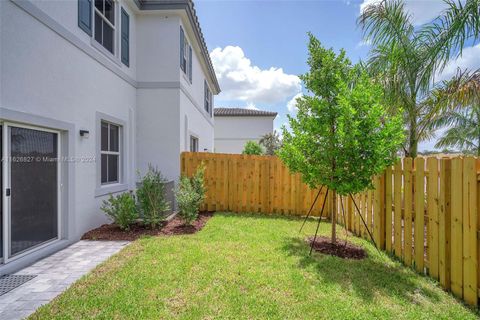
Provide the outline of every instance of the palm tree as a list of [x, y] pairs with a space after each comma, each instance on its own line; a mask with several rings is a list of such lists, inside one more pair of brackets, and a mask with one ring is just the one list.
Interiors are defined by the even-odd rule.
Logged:
[[480, 28], [478, 16], [478, 0], [467, 0], [465, 6], [448, 0], [449, 8], [443, 14], [432, 23], [416, 29], [412, 22], [412, 17], [405, 10], [403, 1], [393, 0], [370, 5], [363, 11], [358, 21], [363, 30], [365, 39], [373, 45], [367, 63], [369, 70], [384, 86], [385, 97], [393, 112], [402, 112], [405, 126], [407, 139], [404, 149], [406, 156], [417, 157], [418, 142], [433, 137], [434, 129], [430, 122], [442, 114], [441, 105], [428, 103], [431, 99], [431, 90], [434, 84], [435, 74], [443, 68], [454, 50], [463, 47], [465, 39], [472, 37], [478, 37]]
[[277, 150], [281, 148], [282, 143], [279, 135], [277, 131], [273, 131], [272, 133], [268, 133], [262, 136], [259, 142], [265, 149], [265, 154], [268, 155], [275, 155]]
[[443, 104], [447, 106], [446, 111], [433, 121], [431, 125], [433, 129], [447, 127], [445, 133], [439, 138], [435, 147], [440, 148], [453, 147], [465, 151], [474, 153], [480, 157], [480, 69], [472, 73], [465, 71], [458, 70], [456, 75], [452, 80], [443, 82], [441, 86], [433, 92], [434, 99], [432, 103]]

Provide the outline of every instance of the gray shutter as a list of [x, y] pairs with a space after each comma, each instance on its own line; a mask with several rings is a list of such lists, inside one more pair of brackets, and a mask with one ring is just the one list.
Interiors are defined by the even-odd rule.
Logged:
[[188, 73], [190, 82], [192, 83], [192, 49], [190, 45], [189, 48], [189, 62], [188, 71], [189, 71]]
[[185, 73], [184, 64], [183, 66], [184, 48], [184, 32], [182, 27], [180, 27], [180, 67]]
[[89, 35], [91, 36], [92, 34], [92, 0], [78, 0], [78, 26], [85, 32]]
[[122, 7], [121, 14], [121, 61], [127, 66], [129, 66], [129, 16], [123, 8]]

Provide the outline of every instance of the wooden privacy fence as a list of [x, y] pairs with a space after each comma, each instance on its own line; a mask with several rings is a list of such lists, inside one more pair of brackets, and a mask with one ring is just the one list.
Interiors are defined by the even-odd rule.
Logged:
[[[430, 157], [413, 159], [405, 158], [373, 180], [375, 188], [353, 196], [360, 213], [356, 209], [353, 200], [347, 197], [337, 198], [337, 220], [355, 235], [369, 239], [368, 233], [360, 217], [361, 213], [378, 247], [396, 256], [406, 265], [439, 281], [442, 287], [473, 306], [478, 304], [480, 281], [480, 246], [479, 242], [480, 220], [480, 160], [472, 157], [441, 158]], [[298, 174], [291, 174], [277, 157], [199, 153], [183, 153], [181, 157], [182, 174], [191, 175], [202, 161], [207, 166], [205, 179], [208, 190], [204, 209], [220, 211], [270, 213], [305, 215], [319, 190], [309, 190]], [[313, 214], [319, 216], [325, 191], [324, 189], [313, 209]], [[330, 197], [327, 203], [328, 213], [333, 208]]]
[[[181, 173], [190, 176], [194, 173], [197, 167], [203, 162], [206, 166], [205, 179], [207, 190], [206, 200], [202, 209], [210, 211], [221, 211], [288, 214], [293, 215], [306, 215], [319, 190], [312, 190], [302, 182], [299, 174], [291, 174], [287, 167], [277, 157], [269, 156], [205, 153], [191, 153], [187, 152], [181, 154]], [[326, 190], [324, 189], [318, 199], [312, 212], [315, 217], [319, 215]]]
[[[439, 281], [440, 285], [471, 305], [477, 305], [480, 285], [479, 251], [480, 209], [480, 160], [472, 157], [441, 158], [431, 157], [427, 158], [405, 158], [394, 166], [386, 169], [383, 175], [374, 178], [375, 189], [353, 196], [370, 230], [373, 230], [374, 240], [378, 246], [402, 260], [405, 265], [414, 267], [419, 273], [426, 274]], [[342, 199], [346, 207], [346, 215], [337, 215], [337, 219], [356, 235], [367, 238], [368, 235], [350, 199]]]

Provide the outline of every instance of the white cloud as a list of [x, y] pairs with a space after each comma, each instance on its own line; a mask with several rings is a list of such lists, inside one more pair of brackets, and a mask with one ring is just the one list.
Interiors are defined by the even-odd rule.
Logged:
[[259, 110], [252, 102], [248, 102], [250, 103], [247, 103], [246, 109], [255, 110]]
[[297, 109], [297, 100], [298, 98], [303, 96], [303, 93], [299, 92], [301, 93], [296, 94], [292, 99], [288, 101], [287, 106], [288, 111], [293, 114], [294, 113], [296, 113]]
[[301, 87], [301, 81], [298, 76], [285, 73], [282, 68], [271, 67], [268, 69], [262, 69], [252, 64], [250, 60], [246, 57], [242, 49], [237, 46], [227, 46], [224, 48], [215, 48], [210, 54], [219, 83], [222, 91], [218, 99], [223, 100], [236, 100], [252, 102], [256, 104], [261, 103], [274, 104], [283, 102], [300, 91]]
[[[435, 18], [440, 14], [442, 10], [446, 9], [448, 6], [444, 1], [438, 0], [405, 0], [405, 6], [406, 10], [412, 15], [412, 23], [417, 26], [431, 21]], [[381, 2], [381, 0], [364, 0], [360, 6], [360, 14], [369, 4], [375, 4]]]
[[472, 47], [463, 48], [462, 55], [457, 58], [450, 61], [441, 73], [437, 75], [435, 81], [447, 80], [456, 74], [458, 67], [462, 70], [468, 69], [469, 70], [474, 71], [480, 68], [480, 44]]
[[369, 40], [362, 40], [358, 42], [355, 48], [358, 49], [362, 47], [370, 47], [371, 45], [371, 41]]

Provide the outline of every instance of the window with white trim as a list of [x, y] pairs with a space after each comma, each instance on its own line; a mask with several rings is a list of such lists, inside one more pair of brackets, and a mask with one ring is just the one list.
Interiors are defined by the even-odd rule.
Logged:
[[190, 152], [198, 152], [199, 143], [198, 138], [194, 136], [190, 136]]
[[120, 183], [120, 174], [121, 158], [120, 154], [121, 128], [120, 126], [106, 121], [101, 121], [101, 185], [116, 183]]
[[189, 82], [192, 83], [192, 48], [188, 42], [185, 35], [184, 31], [182, 27], [180, 27], [180, 67], [181, 69], [188, 78]]
[[94, 39], [106, 49], [113, 54], [115, 53], [115, 36], [116, 32], [115, 23], [115, 0], [95, 0], [94, 11]]
[[208, 84], [206, 80], [204, 82], [204, 108], [207, 113], [209, 113], [210, 116], [212, 116], [212, 94], [208, 86]]

